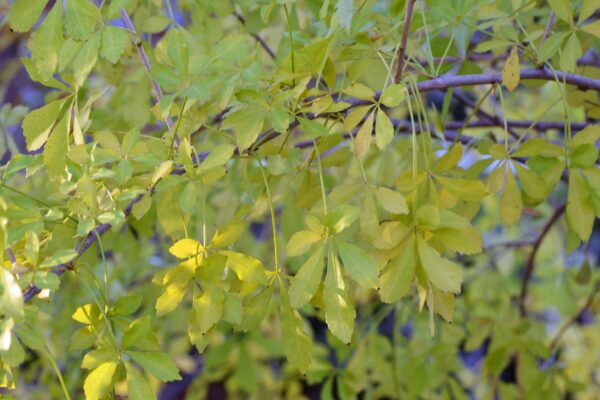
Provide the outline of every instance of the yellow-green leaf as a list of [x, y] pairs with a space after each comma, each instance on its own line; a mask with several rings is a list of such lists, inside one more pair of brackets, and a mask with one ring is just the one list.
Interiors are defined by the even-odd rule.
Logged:
[[17, 32], [26, 32], [32, 28], [39, 18], [47, 3], [47, 0], [15, 0], [8, 13], [8, 20], [13, 30]]
[[34, 64], [42, 79], [46, 81], [50, 79], [55, 71], [58, 64], [58, 55], [63, 41], [62, 20], [62, 11], [60, 2], [56, 2], [42, 23], [33, 35], [30, 46], [32, 54], [32, 59]]
[[156, 396], [152, 389], [151, 385], [139, 371], [129, 362], [125, 362], [125, 367], [127, 375], [128, 400], [155, 400]]
[[244, 254], [231, 251], [221, 251], [220, 253], [227, 256], [227, 266], [233, 269], [240, 280], [250, 283], [263, 284], [267, 285], [267, 278], [264, 265], [257, 259]]
[[34, 151], [42, 147], [47, 140], [53, 126], [59, 115], [61, 108], [65, 102], [65, 100], [58, 100], [48, 104], [29, 113], [24, 119], [22, 124], [23, 132], [27, 142], [27, 149], [30, 151]]
[[405, 100], [405, 90], [403, 86], [399, 84], [394, 84], [385, 88], [381, 95], [380, 100], [381, 103], [388, 107], [396, 107]]
[[451, 178], [439, 176], [435, 177], [441, 185], [452, 194], [462, 200], [472, 202], [479, 201], [488, 194], [485, 185], [481, 181], [459, 178]]
[[348, 290], [348, 285], [344, 277], [338, 260], [336, 256], [330, 252], [328, 259], [327, 272], [324, 285], [323, 299], [325, 308], [325, 317], [327, 325], [332, 334], [344, 343], [350, 343], [354, 328], [354, 320], [356, 316], [356, 312], [354, 306], [351, 302]]
[[373, 128], [374, 112], [369, 114], [366, 120], [361, 126], [357, 133], [356, 138], [354, 142], [355, 148], [355, 155], [358, 160], [363, 160], [367, 153], [369, 149], [372, 135]]
[[281, 320], [281, 330], [283, 349], [287, 359], [302, 373], [307, 373], [312, 357], [312, 343], [311, 339], [304, 329], [304, 322], [298, 312], [291, 307], [290, 302], [285, 292], [283, 290], [280, 310]]
[[301, 267], [291, 281], [289, 289], [289, 297], [292, 307], [299, 308], [308, 303], [312, 298], [316, 292], [322, 280], [324, 267], [324, 246], [319, 246]]
[[379, 149], [382, 150], [392, 141], [394, 133], [394, 128], [392, 122], [382, 109], [377, 109], [376, 130], [376, 143]]
[[566, 217], [570, 227], [576, 233], [580, 240], [586, 242], [591, 234], [593, 226], [595, 214], [589, 192], [583, 179], [577, 170], [571, 170], [569, 174], [569, 187], [566, 212]]
[[385, 210], [394, 214], [408, 214], [408, 206], [406, 200], [402, 194], [396, 191], [389, 189], [385, 187], [379, 187], [374, 191], [377, 199], [381, 205]]
[[435, 249], [428, 245], [424, 238], [417, 236], [417, 244], [420, 261], [427, 275], [427, 277], [435, 287], [444, 292], [460, 293], [462, 280], [462, 270], [460, 266], [442, 257]]
[[192, 239], [187, 238], [178, 241], [169, 248], [169, 252], [174, 256], [178, 258], [183, 259], [189, 258], [195, 256], [200, 253], [204, 250], [202, 245], [199, 241]]
[[391, 303], [396, 302], [409, 293], [412, 282], [414, 278], [416, 265], [416, 256], [414, 240], [412, 234], [403, 245], [399, 255], [389, 261], [379, 279], [380, 292], [381, 300], [387, 303]]
[[365, 251], [357, 246], [340, 240], [334, 239], [335, 246], [341, 258], [344, 268], [348, 273], [352, 279], [362, 286], [368, 288], [376, 288], [378, 281], [378, 276], [379, 270], [375, 260]]
[[295, 233], [290, 239], [287, 245], [287, 253], [289, 257], [293, 257], [301, 255], [309, 251], [311, 247], [322, 239], [321, 235], [313, 231], [304, 230]]
[[523, 204], [521, 194], [516, 182], [514, 175], [509, 171], [506, 177], [506, 184], [500, 200], [500, 215], [502, 220], [506, 225], [510, 226], [518, 222], [520, 218]]
[[172, 381], [181, 379], [177, 366], [175, 364], [167, 354], [159, 352], [149, 352], [127, 351], [127, 354], [147, 372], [154, 376], [157, 379], [162, 382]]

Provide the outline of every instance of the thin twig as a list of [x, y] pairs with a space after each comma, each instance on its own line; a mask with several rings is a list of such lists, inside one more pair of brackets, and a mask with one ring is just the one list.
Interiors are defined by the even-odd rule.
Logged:
[[566, 209], [566, 204], [563, 204], [554, 211], [554, 213], [543, 228], [535, 242], [534, 242], [532, 250], [528, 258], [522, 281], [521, 290], [519, 301], [519, 308], [521, 316], [523, 317], [527, 316], [527, 311], [525, 305], [526, 298], [527, 296], [529, 283], [535, 266], [535, 257], [545, 237], [553, 226], [559, 219]]
[[554, 21], [555, 15], [556, 14], [552, 11], [547, 22], [542, 38], [540, 43], [540, 47], [543, 45], [550, 32], [552, 26]]
[[[476, 104], [469, 99], [462, 93], [455, 91], [452, 96], [462, 103], [466, 105], [470, 108], [474, 110], [477, 115], [485, 119], [495, 122], [499, 126], [504, 126], [504, 119], [497, 115], [491, 115], [481, 108], [476, 106]], [[517, 132], [516, 133], [512, 127], [508, 126], [508, 131], [510, 135], [517, 139], [520, 137]]]
[[[256, 33], [251, 33], [251, 35], [261, 46], [268, 54], [272, 60], [276, 59], [275, 53], [273, 51], [261, 36]], [[237, 12], [234, 13], [235, 16], [242, 25], [246, 25], [246, 21], [243, 15], [242, 15]]]
[[[126, 27], [131, 33], [133, 42], [137, 49], [138, 53], [151, 80], [157, 102], [160, 103], [163, 95], [160, 86], [151, 76], [151, 67], [149, 59], [146, 53], [141, 41], [138, 39], [136, 31], [132, 21], [124, 8], [123, 10], [122, 8], [121, 13], [123, 21]], [[166, 116], [166, 123], [169, 130], [172, 130], [174, 126], [171, 116]]]
[[588, 296], [584, 304], [580, 308], [577, 313], [570, 318], [559, 330], [551, 342], [550, 347], [551, 351], [555, 349], [565, 333], [568, 329], [576, 323], [580, 316], [592, 306], [594, 300], [596, 295], [600, 292], [600, 280], [594, 286], [593, 290]]
[[395, 83], [399, 83], [401, 79], [404, 67], [405, 56], [408, 36], [410, 28], [415, 0], [408, 0], [406, 10], [401, 40], [397, 52], [397, 65], [395, 77]]

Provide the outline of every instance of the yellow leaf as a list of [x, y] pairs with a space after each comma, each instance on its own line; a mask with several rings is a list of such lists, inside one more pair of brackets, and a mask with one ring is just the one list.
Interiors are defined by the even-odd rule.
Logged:
[[520, 72], [519, 59], [516, 47], [513, 47], [509, 56], [505, 63], [502, 74], [502, 82], [505, 87], [511, 92], [518, 86], [520, 79]]
[[169, 252], [174, 256], [181, 259], [184, 259], [192, 257], [203, 251], [204, 249], [202, 245], [199, 241], [192, 239], [187, 238], [178, 241], [169, 248]]
[[363, 124], [360, 128], [357, 134], [355, 142], [355, 155], [357, 159], [362, 160], [367, 153], [370, 146], [371, 139], [372, 135], [373, 125], [374, 113], [371, 113]]
[[507, 175], [505, 188], [500, 200], [500, 214], [503, 222], [507, 225], [512, 225], [518, 222], [520, 218], [522, 209], [522, 201], [521, 194], [517, 185], [516, 180], [513, 174], [510, 171]]

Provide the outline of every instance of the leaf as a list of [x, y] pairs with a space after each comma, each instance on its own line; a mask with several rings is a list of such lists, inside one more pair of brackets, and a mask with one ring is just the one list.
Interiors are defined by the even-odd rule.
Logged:
[[70, 121], [70, 113], [66, 112], [62, 119], [55, 126], [46, 144], [44, 151], [44, 163], [47, 168], [49, 179], [53, 181], [60, 181], [66, 173], [66, 158], [69, 148], [68, 137]]
[[392, 122], [382, 109], [377, 109], [376, 130], [376, 143], [379, 149], [382, 150], [392, 141], [394, 134], [394, 128]]
[[288, 242], [287, 247], [287, 255], [290, 257], [295, 257], [303, 254], [310, 250], [311, 247], [322, 239], [321, 235], [315, 232], [311, 231], [304, 230], [295, 233]]
[[14, 275], [8, 270], [4, 268], [0, 268], [0, 311], [4, 316], [13, 317], [19, 317], [23, 315], [24, 300], [22, 292], [18, 282]]
[[304, 329], [304, 323], [298, 312], [291, 307], [287, 296], [283, 290], [280, 310], [281, 320], [281, 333], [284, 353], [286, 357], [301, 373], [305, 374], [308, 370], [312, 357], [312, 343], [311, 339]]
[[414, 278], [417, 260], [416, 259], [415, 245], [413, 236], [411, 235], [403, 246], [399, 255], [389, 261], [379, 279], [379, 291], [382, 301], [388, 303], [396, 302], [409, 293], [412, 282]]
[[321, 137], [328, 136], [329, 132], [325, 126], [321, 123], [313, 120], [301, 117], [298, 117], [298, 120], [303, 131], [308, 137], [312, 139], [316, 139], [317, 137]]
[[159, 352], [149, 352], [127, 351], [126, 353], [147, 372], [152, 375], [161, 382], [165, 382], [179, 380], [181, 379], [178, 369], [171, 359], [167, 354]]
[[594, 210], [588, 190], [584, 181], [580, 174], [577, 170], [570, 170], [569, 177], [569, 183], [566, 213], [567, 222], [571, 228], [583, 242], [587, 242], [591, 234], [594, 221]]
[[350, 31], [351, 25], [354, 12], [354, 0], [338, 0], [336, 6], [336, 13], [340, 20], [340, 25], [348, 34]]
[[118, 27], [112, 26], [106, 26], [102, 34], [102, 43], [100, 53], [102, 57], [114, 64], [119, 60], [130, 40], [129, 35], [126, 31]]
[[61, 108], [65, 102], [64, 98], [48, 104], [29, 113], [23, 121], [23, 134], [27, 142], [27, 150], [34, 151], [42, 147], [48, 138], [53, 125], [58, 118]]
[[232, 158], [235, 147], [230, 144], [222, 144], [213, 148], [209, 154], [199, 166], [197, 172], [199, 174], [224, 165]]
[[511, 226], [518, 222], [519, 222], [523, 205], [521, 194], [517, 185], [514, 175], [509, 171], [506, 177], [506, 184], [500, 199], [500, 215], [502, 220], [506, 225]]
[[336, 233], [340, 233], [349, 227], [358, 219], [359, 215], [359, 208], [346, 204], [342, 204], [337, 207], [332, 211], [327, 214], [325, 219], [325, 223], [330, 230]]
[[74, 77], [77, 85], [81, 86], [95, 65], [97, 61], [99, 51], [101, 42], [101, 33], [97, 31], [89, 40], [84, 43], [73, 62]]
[[251, 283], [266, 285], [267, 283], [267, 279], [264, 265], [257, 259], [244, 254], [231, 251], [221, 251], [220, 253], [227, 256], [227, 266], [233, 269], [240, 280]]
[[223, 248], [228, 246], [234, 243], [240, 236], [243, 232], [245, 227], [244, 223], [240, 222], [233, 222], [216, 231], [210, 243], [209, 248]]
[[233, 129], [236, 136], [236, 141], [240, 152], [242, 152], [249, 148], [256, 140], [259, 134], [263, 130], [265, 115], [262, 107], [253, 105], [239, 108], [229, 113], [226, 117], [221, 126], [222, 129]]
[[446, 171], [455, 167], [461, 159], [463, 152], [463, 148], [462, 143], [459, 142], [451, 146], [446, 152], [438, 161], [436, 169], [437, 172], [442, 172]]
[[205, 334], [215, 325], [219, 322], [222, 317], [223, 313], [224, 292], [220, 289], [210, 285], [205, 286], [202, 295], [195, 297], [192, 306], [193, 310], [196, 314], [197, 319], [196, 320], [197, 324], [200, 329], [201, 334]]
[[473, 202], [479, 201], [488, 194], [485, 186], [482, 181], [458, 178], [449, 178], [440, 176], [436, 176], [436, 178], [441, 185], [452, 194], [462, 200]]
[[502, 82], [505, 87], [511, 92], [518, 86], [520, 79], [520, 68], [517, 47], [513, 47], [508, 58], [507, 59], [503, 68], [502, 77]]
[[[372, 111], [369, 115], [364, 123], [360, 127], [357, 133], [356, 138], [354, 142], [355, 148], [355, 155], [358, 160], [363, 160], [369, 150], [373, 129], [374, 114]], [[348, 119], [345, 120], [348, 121]]]
[[111, 315], [115, 315], [126, 316], [133, 314], [140, 306], [142, 301], [142, 296], [135, 294], [126, 294], [118, 299], [113, 305], [111, 309]]
[[573, 149], [577, 149], [580, 145], [589, 144], [594, 145], [596, 141], [600, 140], [600, 124], [593, 124], [595, 125], [590, 125], [586, 127], [575, 135], [572, 140], [572, 145]]
[[444, 292], [460, 293], [462, 280], [462, 270], [460, 266], [442, 257], [434, 248], [430, 247], [422, 236], [417, 236], [417, 244], [419, 257], [428, 278], [435, 287]]
[[366, 252], [357, 246], [335, 239], [334, 240], [337, 250], [342, 260], [342, 263], [345, 269], [352, 278], [360, 285], [367, 288], [377, 288], [379, 270], [375, 260]]
[[146, 350], [150, 351], [159, 350], [160, 346], [151, 324], [151, 320], [150, 316], [145, 316], [133, 321], [123, 335], [122, 342], [122, 349], [131, 349]]
[[53, 253], [50, 257], [46, 258], [39, 266], [40, 269], [49, 268], [63, 264], [65, 264], [73, 260], [78, 254], [77, 252], [71, 249], [59, 249]]
[[527, 195], [533, 199], [541, 201], [546, 198], [548, 194], [548, 190], [546, 184], [544, 180], [534, 172], [529, 169], [525, 168], [519, 163], [514, 163], [517, 172], [523, 188], [523, 190]]
[[129, 362], [124, 363], [127, 374], [128, 394], [128, 399], [133, 400], [155, 400], [156, 396], [152, 389], [151, 385], [139, 371]]
[[406, 200], [402, 194], [396, 191], [389, 189], [385, 187], [377, 187], [375, 193], [377, 199], [381, 205], [385, 210], [394, 214], [407, 214], [409, 210]]
[[29, 31], [38, 20], [47, 3], [47, 0], [15, 0], [8, 13], [8, 21], [10, 24], [12, 29], [17, 32], [24, 32]]
[[41, 78], [45, 81], [50, 79], [55, 71], [58, 64], [58, 54], [63, 41], [61, 2], [56, 2], [42, 23], [32, 37], [30, 46], [32, 54], [32, 60]]
[[551, 8], [555, 13], [558, 17], [572, 25], [573, 23], [573, 16], [569, 0], [547, 0]]
[[202, 245], [199, 241], [192, 239], [187, 238], [178, 241], [169, 248], [169, 252], [174, 256], [180, 259], [185, 259], [193, 257], [204, 251], [204, 247]]
[[98, 8], [93, 4], [95, 3], [85, 0], [69, 0], [67, 3], [65, 13], [65, 27], [70, 37], [77, 40], [87, 40], [91, 35], [95, 28], [97, 22], [101, 22], [102, 17]]
[[403, 86], [399, 84], [394, 84], [385, 88], [379, 99], [381, 103], [390, 108], [395, 107], [402, 103], [405, 100], [406, 94], [405, 90]]
[[[360, 124], [360, 123], [365, 117], [367, 113], [373, 106], [368, 104], [367, 106], [363, 106], [357, 107], [349, 112], [347, 116], [344, 119], [344, 132], [351, 132], [354, 128]], [[371, 128], [369, 133], [372, 134], [372, 127], [373, 123], [371, 120]]]
[[471, 255], [479, 253], [483, 250], [483, 242], [482, 237], [478, 230], [472, 227], [462, 229], [450, 228], [435, 229], [434, 234], [435, 243], [439, 243], [448, 249], [462, 254]]
[[574, 71], [577, 66], [577, 60], [583, 55], [582, 51], [581, 44], [575, 33], [572, 33], [569, 38], [563, 50], [559, 61], [561, 69], [565, 71]]
[[117, 368], [117, 362], [112, 361], [101, 364], [91, 372], [87, 376], [84, 383], [84, 391], [86, 400], [100, 400], [107, 396], [112, 386], [112, 380]]
[[327, 273], [324, 283], [323, 299], [325, 308], [325, 317], [327, 325], [332, 334], [344, 343], [350, 343], [354, 328], [354, 320], [356, 317], [356, 312], [349, 296], [347, 283], [344, 278], [337, 257], [330, 252], [328, 259]]
[[600, 38], [600, 19], [596, 21], [592, 22], [585, 25], [581, 28], [584, 31], [596, 37], [596, 38]]
[[292, 278], [289, 289], [289, 299], [292, 307], [299, 308], [310, 302], [310, 301], [316, 292], [322, 280], [324, 268], [324, 247], [321, 245], [315, 250], [304, 264], [300, 268], [294, 277]]
[[244, 305], [243, 319], [240, 328], [246, 331], [248, 331], [256, 328], [265, 317], [268, 310], [273, 294], [273, 286], [269, 286], [248, 300]]

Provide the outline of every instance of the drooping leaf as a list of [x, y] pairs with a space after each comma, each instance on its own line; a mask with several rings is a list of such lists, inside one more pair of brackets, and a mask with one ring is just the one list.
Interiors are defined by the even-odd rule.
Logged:
[[580, 173], [575, 170], [571, 170], [569, 174], [569, 187], [566, 212], [567, 220], [571, 228], [583, 242], [586, 242], [591, 234], [594, 221], [594, 209], [591, 201], [589, 192]]
[[324, 246], [319, 246], [311, 255], [308, 259], [300, 268], [296, 274], [292, 279], [289, 289], [289, 299], [292, 307], [299, 308], [305, 305], [311, 300], [318, 288], [323, 276], [324, 264]]
[[152, 400], [156, 399], [156, 396], [152, 389], [151, 385], [139, 371], [129, 362], [124, 363], [127, 374], [128, 398], [132, 400]]
[[505, 63], [502, 74], [502, 83], [508, 90], [512, 92], [518, 85], [520, 81], [520, 69], [518, 53], [516, 47], [512, 47], [510, 54]]
[[58, 64], [58, 55], [63, 41], [62, 18], [61, 2], [56, 2], [40, 26], [33, 35], [30, 46], [32, 54], [32, 59], [34, 64], [42, 79], [46, 81], [50, 79], [55, 71]]
[[280, 310], [281, 320], [281, 331], [283, 346], [283, 350], [288, 360], [302, 373], [307, 373], [312, 357], [312, 343], [311, 339], [304, 329], [304, 323], [301, 317], [297, 311], [291, 307], [287, 295], [283, 292]]
[[327, 325], [332, 334], [344, 343], [350, 343], [354, 329], [354, 320], [356, 316], [356, 312], [354, 306], [351, 301], [348, 290], [348, 285], [343, 275], [342, 269], [336, 256], [330, 253], [328, 259], [327, 273], [324, 283], [323, 299], [325, 308], [325, 316]]
[[506, 176], [506, 184], [500, 199], [500, 215], [502, 220], [506, 225], [510, 226], [518, 222], [520, 218], [523, 205], [521, 195], [514, 176], [510, 170]]
[[38, 19], [47, 3], [47, 0], [15, 0], [15, 1], [9, 11], [8, 18], [11, 28], [17, 32], [25, 32], [31, 29]]
[[165, 382], [179, 380], [181, 379], [178, 368], [167, 354], [159, 352], [151, 352], [127, 351], [127, 354], [146, 371], [152, 375], [161, 382]]
[[375, 260], [366, 252], [357, 246], [334, 238], [335, 246], [341, 258], [344, 268], [353, 279], [359, 284], [367, 288], [373, 288], [377, 287], [379, 271]]
[[423, 237], [417, 236], [417, 246], [420, 261], [424, 268], [428, 278], [434, 286], [444, 292], [460, 293], [462, 280], [462, 270], [460, 266], [442, 257], [435, 249], [428, 245]]
[[416, 257], [414, 238], [411, 236], [402, 247], [402, 249], [398, 256], [390, 260], [380, 276], [379, 283], [381, 300], [388, 303], [396, 302], [408, 294], [414, 277], [417, 260]]
[[89, 373], [84, 383], [84, 389], [86, 400], [102, 400], [108, 393], [112, 386], [113, 377], [116, 371], [117, 365], [116, 361], [110, 361], [102, 364]]
[[101, 21], [102, 18], [99, 10], [94, 3], [84, 0], [71, 0], [67, 2], [65, 13], [65, 27], [70, 37], [77, 40], [88, 40], [97, 23]]

